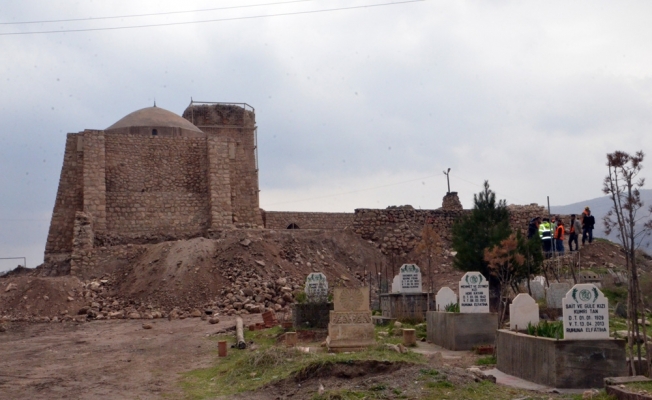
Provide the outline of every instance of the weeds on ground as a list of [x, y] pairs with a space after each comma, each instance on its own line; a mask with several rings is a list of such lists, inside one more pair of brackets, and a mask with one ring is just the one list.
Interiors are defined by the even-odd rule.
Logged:
[[[291, 348], [275, 345], [276, 338], [282, 331], [279, 327], [270, 330], [256, 331], [245, 331], [246, 341], [253, 341], [259, 347], [255, 350], [248, 349], [244, 350], [229, 349], [228, 357], [217, 359], [213, 367], [191, 371], [183, 375], [181, 384], [188, 398], [193, 399], [203, 399], [223, 395], [227, 396], [246, 391], [255, 390], [267, 384], [295, 376], [309, 375], [313, 371], [331, 364], [368, 360], [388, 361], [392, 362], [425, 363], [423, 356], [410, 352], [402, 354], [390, 349], [383, 345], [378, 345], [361, 352], [346, 354], [330, 354], [325, 352], [307, 353]], [[353, 398], [351, 392], [341, 399]], [[235, 341], [232, 337], [228, 337], [231, 343]]]
[[491, 356], [480, 357], [476, 362], [477, 365], [493, 365], [497, 363], [497, 359], [496, 359], [495, 355], [489, 355]]
[[564, 339], [564, 329], [562, 321], [549, 322], [544, 320], [535, 325], [530, 324], [532, 323], [528, 323], [527, 334], [533, 336], [549, 338], [558, 339]]

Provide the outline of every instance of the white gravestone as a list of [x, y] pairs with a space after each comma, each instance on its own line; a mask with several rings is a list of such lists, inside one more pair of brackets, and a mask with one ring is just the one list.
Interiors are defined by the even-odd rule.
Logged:
[[400, 275], [396, 275], [393, 280], [392, 283], [391, 292], [394, 293], [400, 293], [401, 291], [401, 280], [400, 282], [401, 277]]
[[539, 307], [535, 300], [530, 295], [523, 293], [519, 293], [513, 300], [509, 306], [510, 318], [510, 329], [515, 330], [527, 330], [528, 324], [537, 325], [539, 322]]
[[460, 313], [489, 313], [489, 284], [486, 278], [479, 272], [467, 272], [462, 278], [459, 283], [460, 309]]
[[577, 284], [570, 289], [562, 300], [563, 319], [564, 329], [564, 339], [609, 339], [609, 325], [608, 300], [600, 290], [594, 284], [588, 284]]
[[457, 295], [453, 290], [448, 287], [442, 287], [437, 293], [435, 297], [436, 309], [438, 311], [444, 312], [446, 308], [449, 304], [457, 304]]
[[571, 287], [570, 283], [563, 282], [558, 283], [551, 283], [546, 292], [546, 300], [548, 308], [555, 308], [557, 309], [562, 308], [562, 300], [563, 298]]
[[399, 271], [401, 289], [400, 290], [401, 293], [422, 293], [422, 278], [420, 268], [415, 264], [403, 264]]
[[309, 302], [322, 302], [327, 300], [328, 296], [328, 285], [326, 276], [322, 273], [312, 273], [307, 276], [304, 289]]

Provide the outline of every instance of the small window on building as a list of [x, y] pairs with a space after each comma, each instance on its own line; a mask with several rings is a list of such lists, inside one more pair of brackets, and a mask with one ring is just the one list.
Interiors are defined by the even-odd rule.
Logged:
[[154, 136], [158, 135], [157, 129], [153, 129], [152, 131], [152, 135]]
[[289, 229], [299, 229], [299, 226], [297, 224], [293, 223], [292, 223], [286, 228]]

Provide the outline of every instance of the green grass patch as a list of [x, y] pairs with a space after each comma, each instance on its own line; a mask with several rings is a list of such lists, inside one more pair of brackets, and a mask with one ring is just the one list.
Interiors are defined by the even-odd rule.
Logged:
[[497, 363], [497, 360], [495, 356], [493, 355], [489, 355], [491, 356], [480, 357], [476, 362], [477, 365], [493, 365]]
[[[306, 353], [282, 346], [275, 346], [277, 336], [283, 331], [279, 328], [260, 331], [246, 331], [246, 341], [253, 340], [259, 347], [255, 350], [239, 350], [230, 348], [227, 358], [216, 358], [215, 365], [209, 368], [195, 370], [184, 374], [181, 383], [188, 399], [202, 399], [220, 396], [227, 396], [246, 391], [255, 390], [267, 384], [302, 374], [306, 374], [331, 364], [367, 360], [416, 363], [425, 363], [425, 359], [419, 354], [411, 352], [401, 354], [388, 348], [382, 344], [370, 348], [364, 351], [350, 354]], [[354, 398], [356, 392], [329, 394], [340, 396], [330, 398]], [[234, 342], [234, 337], [227, 337], [230, 343]], [[224, 336], [217, 339], [223, 340]]]

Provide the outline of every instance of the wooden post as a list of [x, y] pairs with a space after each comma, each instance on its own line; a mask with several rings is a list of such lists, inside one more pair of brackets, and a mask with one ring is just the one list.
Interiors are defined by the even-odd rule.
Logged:
[[239, 349], [245, 349], [246, 347], [246, 343], [244, 339], [244, 335], [243, 322], [242, 318], [238, 316], [236, 319], [236, 347]]

